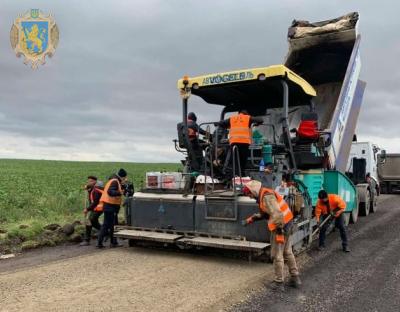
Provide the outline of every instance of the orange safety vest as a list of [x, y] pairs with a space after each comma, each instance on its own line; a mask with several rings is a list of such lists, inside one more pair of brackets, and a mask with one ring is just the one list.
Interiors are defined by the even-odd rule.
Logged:
[[250, 120], [251, 116], [243, 114], [239, 114], [230, 117], [229, 143], [231, 144], [236, 143], [251, 144], [251, 137]]
[[340, 209], [337, 214], [338, 217], [344, 211], [346, 207], [346, 203], [339, 195], [335, 194], [328, 194], [329, 206], [329, 212], [327, 205], [319, 199], [318, 199], [315, 210], [315, 215], [317, 220], [319, 221], [321, 214], [325, 215], [329, 213], [338, 208]]
[[190, 140], [196, 139], [197, 137], [197, 131], [194, 129], [189, 127], [191, 123], [195, 123], [192, 120], [188, 119], [187, 122], [188, 136]]
[[122, 201], [122, 196], [110, 196], [108, 193], [109, 188], [113, 181], [117, 181], [118, 185], [118, 189], [120, 193], [122, 193], [122, 189], [121, 184], [119, 180], [115, 178], [111, 179], [107, 182], [101, 197], [100, 202], [101, 204], [106, 203], [116, 205], [121, 205]]
[[[283, 214], [283, 218], [284, 224], [288, 223], [293, 219], [293, 215], [289, 207], [289, 206], [280, 194], [271, 189], [265, 188], [261, 188], [259, 198], [259, 208], [261, 212], [266, 213], [268, 212], [267, 208], [264, 203], [264, 197], [267, 193], [270, 194], [274, 194], [278, 202], [280, 209]], [[277, 225], [276, 224], [272, 222], [271, 217], [268, 221], [268, 227], [270, 231], [273, 231], [277, 229]]]
[[[103, 194], [103, 190], [102, 190], [98, 188], [94, 187], [92, 191], [89, 194], [89, 199], [91, 204], [94, 200], [94, 192], [98, 192], [102, 194]], [[96, 212], [102, 212], [103, 210], [103, 203], [100, 202], [100, 200], [98, 204], [93, 210]]]

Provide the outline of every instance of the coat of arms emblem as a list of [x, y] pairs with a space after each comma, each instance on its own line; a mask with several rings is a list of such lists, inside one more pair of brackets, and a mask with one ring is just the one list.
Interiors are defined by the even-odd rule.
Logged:
[[37, 9], [33, 9], [20, 16], [15, 20], [11, 29], [10, 36], [11, 45], [18, 57], [24, 56], [24, 63], [31, 66], [34, 70], [40, 64], [44, 64], [46, 56], [52, 57], [55, 52], [59, 39], [59, 31], [54, 19], [51, 15], [45, 15]]

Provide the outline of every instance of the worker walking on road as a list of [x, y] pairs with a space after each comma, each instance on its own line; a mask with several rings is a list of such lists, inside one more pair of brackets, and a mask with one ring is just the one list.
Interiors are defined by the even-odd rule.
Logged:
[[[345, 252], [350, 252], [348, 245], [347, 233], [346, 233], [344, 217], [343, 213], [346, 207], [346, 203], [339, 195], [333, 194], [329, 194], [324, 190], [320, 190], [318, 194], [318, 201], [316, 205], [315, 212], [315, 216], [318, 223], [322, 222], [331, 214], [335, 221], [335, 227], [339, 229], [342, 242], [342, 250]], [[323, 250], [325, 247], [325, 241], [327, 228], [329, 227], [329, 221], [321, 227], [319, 237], [319, 250]], [[322, 220], [320, 219], [322, 214]]]
[[85, 187], [88, 193], [89, 203], [88, 207], [85, 207], [84, 211], [85, 217], [88, 213], [88, 219], [89, 223], [86, 226], [85, 233], [85, 237], [84, 241], [79, 246], [89, 246], [90, 244], [92, 229], [93, 228], [97, 229], [98, 235], [100, 234], [101, 226], [99, 222], [99, 219], [103, 212], [102, 204], [100, 204], [100, 199], [102, 195], [103, 189], [102, 191], [103, 186], [101, 181], [98, 181], [97, 177], [93, 176], [89, 176], [87, 183]]
[[98, 240], [97, 247], [102, 248], [104, 247], [103, 242], [104, 237], [108, 234], [110, 238], [110, 247], [119, 247], [121, 246], [114, 237], [114, 232], [115, 218], [117, 217], [122, 201], [122, 196], [124, 192], [122, 188], [122, 184], [126, 181], [127, 177], [127, 173], [124, 169], [120, 169], [117, 174], [112, 177], [107, 183], [105, 187], [102, 195], [100, 201], [103, 205], [104, 216], [104, 220]]
[[[232, 165], [233, 163], [233, 148], [236, 147], [239, 155], [240, 173], [243, 176], [245, 173], [245, 169], [249, 151], [249, 146], [252, 141], [252, 137], [251, 124], [259, 124], [263, 123], [263, 119], [260, 117], [254, 117], [250, 116], [246, 110], [242, 110], [237, 114], [232, 116], [228, 119], [223, 120], [215, 124], [225, 128], [229, 128], [229, 143], [231, 147], [231, 151]], [[237, 166], [237, 163], [234, 164]]]
[[292, 249], [292, 240], [291, 238], [293, 221], [293, 215], [288, 205], [278, 193], [271, 189], [263, 187], [261, 182], [253, 180], [245, 184], [243, 192], [250, 197], [256, 199], [259, 205], [259, 212], [249, 217], [243, 221], [244, 225], [250, 224], [257, 220], [268, 219], [268, 228], [271, 233], [270, 240], [275, 276], [274, 281], [270, 287], [275, 290], [284, 290], [284, 262], [287, 263], [291, 277], [288, 285], [296, 288], [300, 287], [301, 282], [297, 265]]

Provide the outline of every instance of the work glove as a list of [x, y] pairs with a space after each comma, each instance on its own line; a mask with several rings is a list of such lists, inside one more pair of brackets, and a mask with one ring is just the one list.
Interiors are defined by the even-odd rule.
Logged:
[[333, 216], [331, 217], [337, 217], [337, 215], [340, 210], [340, 208], [335, 208], [334, 210], [329, 213]]
[[242, 220], [242, 224], [243, 226], [247, 226], [248, 224], [252, 224], [254, 221], [255, 220], [251, 217], [248, 218], [244, 220]]

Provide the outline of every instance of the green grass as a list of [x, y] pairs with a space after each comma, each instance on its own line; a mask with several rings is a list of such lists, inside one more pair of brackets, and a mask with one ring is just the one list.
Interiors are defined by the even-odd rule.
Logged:
[[[134, 182], [136, 191], [143, 186], [146, 171], [176, 171], [180, 168], [180, 164], [132, 163], [86, 162], [49, 161], [41, 160], [16, 160], [0, 159], [0, 227], [8, 230], [8, 236], [23, 234], [27, 240], [32, 239], [44, 225], [51, 223], [64, 223], [82, 217], [82, 211], [84, 204], [86, 193], [82, 188], [88, 175], [95, 175], [105, 182], [109, 176], [122, 167], [128, 171], [128, 179]], [[30, 225], [28, 229], [19, 229], [20, 224]]]

